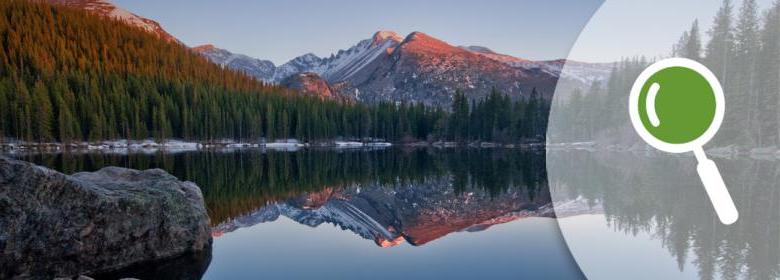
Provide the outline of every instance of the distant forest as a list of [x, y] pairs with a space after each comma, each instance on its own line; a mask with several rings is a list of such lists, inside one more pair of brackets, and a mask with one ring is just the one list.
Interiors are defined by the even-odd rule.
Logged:
[[512, 142], [544, 138], [549, 102], [536, 91], [513, 101], [496, 91], [485, 100], [471, 102], [461, 93], [455, 95], [455, 104], [451, 110], [414, 104], [380, 104], [372, 106], [326, 100], [255, 80], [243, 74], [212, 64], [183, 45], [162, 40], [142, 30], [80, 10], [25, 0], [0, 1], [0, 135], [0, 139], [16, 139], [31, 142], [72, 142], [120, 139], [180, 139], [202, 141], [226, 139], [249, 141], [295, 138], [303, 141], [377, 138], [390, 141], [443, 140], [478, 140]]
[[[702, 62], [717, 76], [723, 87], [726, 101], [726, 116], [720, 130], [711, 143], [716, 146], [736, 145], [746, 147], [767, 147], [780, 145], [780, 2], [776, 1], [771, 7], [761, 13], [755, 0], [743, 0], [738, 10], [730, 0], [725, 0], [713, 20], [713, 24], [708, 33], [709, 42], [703, 43], [698, 21], [694, 21], [690, 29], [684, 32], [678, 43], [672, 46], [672, 56], [689, 58]], [[553, 120], [556, 124], [551, 126], [555, 137], [571, 141], [609, 138], [618, 140], [633, 132], [625, 120], [628, 115], [627, 107], [629, 90], [639, 73], [652, 62], [644, 58], [630, 58], [617, 63], [608, 80], [603, 83], [596, 83], [587, 89], [575, 90], [570, 98], [560, 108], [560, 115]], [[623, 111], [603, 113], [605, 108]]]

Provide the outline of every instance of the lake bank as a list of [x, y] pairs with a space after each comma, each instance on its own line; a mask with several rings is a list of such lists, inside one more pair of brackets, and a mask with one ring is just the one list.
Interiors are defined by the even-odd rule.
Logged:
[[484, 141], [458, 142], [452, 141], [425, 141], [403, 142], [387, 142], [380, 139], [348, 140], [333, 140], [304, 142], [296, 139], [285, 139], [268, 142], [260, 141], [243, 142], [228, 139], [203, 141], [173, 139], [158, 141], [153, 139], [139, 140], [108, 140], [65, 143], [53, 142], [33, 142], [14, 139], [5, 139], [0, 142], [0, 152], [20, 152], [24, 151], [39, 152], [85, 151], [108, 152], [155, 152], [160, 150], [173, 152], [182, 151], [237, 149], [263, 149], [287, 151], [293, 151], [301, 149], [312, 148], [359, 149], [363, 148], [378, 149], [395, 146], [406, 147], [462, 148], [505, 148], [512, 149], [516, 148], [531, 149], [544, 148], [544, 142], [503, 143]]

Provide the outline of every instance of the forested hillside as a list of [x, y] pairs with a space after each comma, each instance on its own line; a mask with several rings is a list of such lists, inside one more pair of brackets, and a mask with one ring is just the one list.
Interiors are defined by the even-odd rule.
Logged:
[[[513, 141], [543, 135], [543, 123], [528, 123], [519, 115], [538, 116], [534, 122], [544, 119], [547, 107], [535, 103], [544, 102], [540, 97], [520, 100], [513, 105], [507, 100], [484, 102], [465, 104], [470, 120], [450, 120], [448, 110], [411, 104], [380, 104], [372, 106], [328, 100], [303, 95], [291, 90], [262, 82], [212, 63], [179, 43], [163, 40], [152, 34], [118, 21], [71, 8], [26, 0], [0, 1], [0, 134], [6, 139], [15, 139], [33, 142], [68, 142], [120, 139], [174, 138], [201, 141], [228, 139], [243, 141], [256, 141], [260, 139], [296, 138], [305, 141], [344, 138], [382, 138], [391, 141], [444, 139], [448, 138]], [[461, 118], [464, 111], [459, 106], [457, 118]], [[501, 97], [496, 92], [492, 98]]]
[[239, 73], [224, 69], [193, 53], [184, 46], [162, 40], [147, 32], [107, 18], [101, 18], [76, 9], [15, 0], [0, 2], [0, 131], [6, 136], [31, 141], [56, 141], [67, 142], [79, 140], [163, 138], [206, 139], [224, 138], [245, 139], [265, 136], [271, 138], [295, 136], [303, 138], [324, 138], [339, 135], [356, 135], [369, 132], [382, 137], [390, 137], [396, 132], [382, 127], [382, 131], [371, 131], [359, 121], [364, 114], [395, 115], [407, 108], [384, 108], [387, 112], [371, 112], [366, 108], [296, 96], [284, 89], [259, 82]]

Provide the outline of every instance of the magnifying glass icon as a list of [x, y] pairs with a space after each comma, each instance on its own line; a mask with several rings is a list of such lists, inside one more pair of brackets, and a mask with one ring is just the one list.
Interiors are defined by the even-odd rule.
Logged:
[[644, 69], [632, 86], [629, 99], [629, 115], [634, 128], [641, 138], [650, 145], [662, 151], [673, 153], [693, 152], [698, 162], [697, 171], [718, 217], [723, 224], [733, 224], [738, 218], [738, 212], [715, 163], [706, 156], [703, 147], [715, 134], [722, 124], [725, 111], [723, 90], [717, 78], [707, 67], [691, 59], [679, 58], [669, 58], [657, 62]]

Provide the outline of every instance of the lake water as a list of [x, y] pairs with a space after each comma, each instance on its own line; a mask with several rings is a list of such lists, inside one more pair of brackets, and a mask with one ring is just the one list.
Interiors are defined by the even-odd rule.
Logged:
[[[466, 279], [482, 278], [499, 279], [579, 279], [583, 277], [564, 243], [553, 214], [543, 151], [467, 149], [406, 149], [392, 148], [379, 150], [301, 150], [292, 152], [266, 151], [255, 149], [169, 153], [112, 153], [18, 154], [12, 156], [66, 172], [93, 171], [109, 165], [140, 169], [161, 168], [184, 180], [193, 181], [201, 187], [210, 214], [214, 239], [211, 251], [161, 263], [147, 265], [112, 274], [108, 277], [203, 279], [296, 279], [305, 278], [374, 279], [421, 278]], [[579, 207], [563, 216], [586, 213], [590, 210]]]

